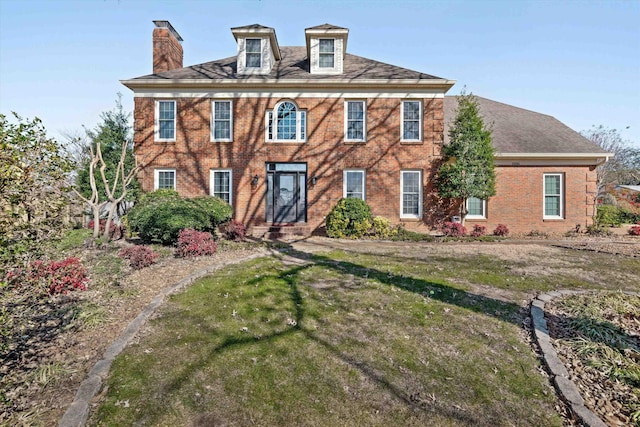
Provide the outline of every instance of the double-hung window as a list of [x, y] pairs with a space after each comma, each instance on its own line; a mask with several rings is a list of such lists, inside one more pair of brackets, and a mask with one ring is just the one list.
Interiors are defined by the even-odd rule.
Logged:
[[232, 141], [232, 131], [233, 127], [232, 116], [232, 101], [228, 100], [223, 101], [212, 101], [212, 140], [218, 142], [228, 142]]
[[343, 173], [343, 198], [357, 198], [365, 201], [365, 170], [345, 170]]
[[563, 174], [544, 174], [543, 194], [544, 192], [544, 219], [559, 219], [563, 218]]
[[345, 141], [354, 142], [366, 142], [366, 105], [365, 101], [345, 101]]
[[273, 142], [306, 142], [306, 111], [299, 110], [295, 103], [291, 101], [285, 101], [277, 104], [275, 109], [271, 111], [267, 111], [266, 120], [266, 140]]
[[401, 199], [400, 201], [401, 207], [400, 218], [421, 218], [422, 204], [422, 184], [421, 171], [401, 171], [400, 185], [401, 189]]
[[215, 170], [211, 170], [210, 181], [210, 194], [221, 199], [230, 204], [232, 204], [232, 171], [229, 169], [217, 169]]
[[154, 190], [167, 189], [176, 190], [176, 173], [175, 169], [154, 169]]
[[262, 64], [261, 57], [261, 39], [246, 39], [245, 44], [245, 64], [246, 68], [261, 68]]
[[319, 39], [319, 68], [334, 68], [335, 60], [335, 39]]
[[418, 142], [422, 141], [422, 103], [419, 101], [402, 101], [401, 108], [401, 141], [410, 142]]
[[474, 197], [469, 197], [466, 201], [467, 216], [465, 217], [468, 219], [486, 219], [486, 200]]
[[175, 141], [176, 137], [176, 101], [156, 101], [156, 114], [155, 133], [157, 141]]

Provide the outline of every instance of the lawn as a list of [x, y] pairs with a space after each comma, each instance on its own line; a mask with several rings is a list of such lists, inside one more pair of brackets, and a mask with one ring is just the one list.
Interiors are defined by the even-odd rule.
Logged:
[[[314, 255], [290, 251], [287, 257], [276, 256], [225, 269], [192, 285], [184, 292], [171, 298], [147, 327], [139, 340], [115, 360], [102, 403], [89, 422], [93, 425], [307, 425], [311, 426], [362, 425], [413, 425], [544, 426], [563, 425], [555, 406], [559, 404], [526, 337], [526, 312], [519, 301], [534, 290], [558, 287], [548, 274], [527, 274], [521, 261], [510, 262], [486, 255], [467, 255], [412, 258], [336, 251]], [[567, 269], [560, 277], [572, 286], [598, 287], [604, 271], [590, 281]], [[615, 261], [601, 254], [590, 254], [595, 271]], [[618, 278], [606, 277], [610, 287], [625, 287], [626, 277]], [[635, 264], [629, 264], [630, 276], [637, 275]], [[496, 289], [496, 297], [485, 289]]]

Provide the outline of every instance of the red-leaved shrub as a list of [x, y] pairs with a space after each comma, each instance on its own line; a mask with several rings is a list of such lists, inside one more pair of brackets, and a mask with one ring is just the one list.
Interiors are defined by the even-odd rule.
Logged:
[[[111, 238], [116, 240], [121, 239], [124, 235], [124, 227], [123, 227], [112, 222], [110, 225], [110, 234]], [[106, 226], [106, 219], [99, 219], [99, 226], [100, 234], [104, 233]], [[96, 221], [92, 220], [87, 224], [87, 228], [93, 230], [94, 225]]]
[[467, 232], [466, 228], [460, 223], [447, 221], [443, 225], [441, 229], [445, 236], [458, 237], [466, 236]]
[[628, 231], [628, 234], [634, 236], [640, 236], [640, 222], [638, 222], [637, 225], [632, 226]]
[[482, 236], [486, 234], [486, 226], [483, 226], [478, 224], [474, 224], [473, 231], [469, 234], [474, 237], [478, 237]]
[[498, 224], [496, 228], [494, 229], [493, 234], [497, 236], [506, 236], [509, 234], [509, 230], [507, 226], [503, 224]]
[[225, 225], [223, 229], [224, 235], [227, 240], [242, 241], [246, 236], [246, 227], [241, 221], [232, 220]]
[[217, 249], [217, 245], [211, 233], [207, 232], [202, 232], [192, 229], [184, 229], [180, 231], [178, 238], [176, 255], [180, 257], [211, 255], [215, 253]]
[[78, 258], [71, 257], [60, 261], [45, 261], [37, 260], [32, 262], [25, 268], [19, 268], [11, 270], [5, 277], [5, 280], [9, 286], [26, 288], [30, 291], [34, 291], [38, 294], [47, 293], [50, 295], [59, 294], [67, 294], [72, 291], [77, 290], [86, 290], [88, 282], [87, 272]]
[[132, 268], [137, 270], [151, 265], [155, 263], [159, 257], [159, 254], [154, 251], [150, 247], [142, 245], [137, 245], [120, 250], [119, 255], [121, 258], [128, 259], [129, 263]]

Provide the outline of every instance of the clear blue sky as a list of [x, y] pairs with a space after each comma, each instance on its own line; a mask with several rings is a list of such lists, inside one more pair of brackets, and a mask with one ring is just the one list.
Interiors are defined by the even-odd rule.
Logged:
[[280, 1], [270, 0], [230, 1], [54, 0], [0, 0], [0, 113], [15, 111], [25, 117], [40, 117], [51, 135], [58, 138], [63, 131], [80, 131], [82, 125], [93, 127], [99, 120], [99, 114], [114, 107], [117, 92], [122, 92], [125, 109], [132, 110], [132, 93], [119, 80], [152, 73], [151, 44], [152, 20], [169, 20], [183, 38], [185, 66], [235, 55], [235, 46], [230, 27], [258, 23], [275, 28], [280, 45], [304, 45], [304, 28], [329, 22], [350, 29], [348, 52], [458, 81], [449, 94], [458, 94], [464, 85], [474, 94], [554, 116], [578, 132], [600, 124], [621, 130], [622, 136], [640, 146], [640, 0], [618, 1], [349, 1]]

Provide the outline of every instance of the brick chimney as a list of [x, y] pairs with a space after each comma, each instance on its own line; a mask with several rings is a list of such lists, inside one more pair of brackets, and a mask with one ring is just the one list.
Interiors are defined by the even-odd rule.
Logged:
[[168, 21], [163, 21], [158, 20], [154, 21], [155, 27], [153, 33], [153, 73], [155, 74], [183, 67], [183, 49], [181, 44], [183, 40], [181, 37]]

